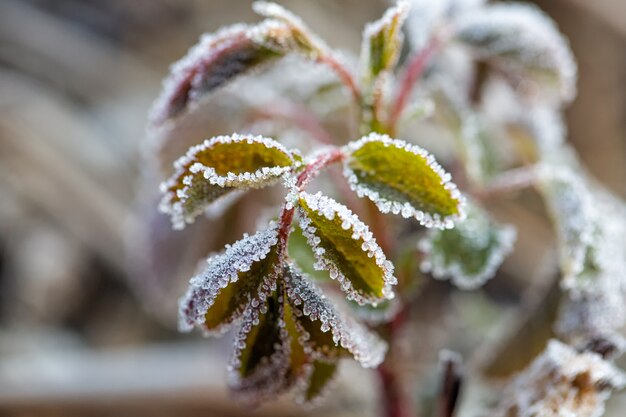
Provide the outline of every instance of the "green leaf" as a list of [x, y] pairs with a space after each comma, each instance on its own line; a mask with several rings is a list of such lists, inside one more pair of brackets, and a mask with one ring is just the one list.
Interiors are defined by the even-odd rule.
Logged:
[[235, 134], [231, 136], [218, 136], [190, 148], [186, 155], [177, 160], [174, 165], [177, 172], [161, 185], [163, 196], [160, 206], [161, 211], [170, 214], [174, 228], [183, 229], [186, 223], [190, 223], [211, 204], [232, 191], [266, 187], [276, 182], [296, 165], [293, 154], [277, 142], [271, 139], [258, 136], [244, 136]]
[[187, 294], [180, 299], [179, 326], [181, 330], [188, 331], [195, 327], [201, 327], [206, 333], [220, 334], [227, 330], [233, 322], [239, 318], [254, 299], [258, 298], [260, 290], [269, 287], [276, 278], [277, 258], [276, 246], [278, 241], [277, 225], [273, 224], [268, 228], [251, 236], [246, 236], [231, 246], [227, 247], [224, 253], [211, 257], [205, 270], [191, 279]]
[[367, 226], [363, 223], [346, 207], [329, 198], [320, 194], [312, 195], [302, 191], [299, 196], [300, 225], [314, 251], [317, 260], [315, 268], [328, 270], [331, 277], [339, 281], [348, 298], [359, 303], [377, 303], [393, 297], [391, 286], [397, 282], [393, 274], [393, 265], [386, 258]]
[[454, 183], [450, 182], [451, 178], [436, 161], [434, 157], [418, 146], [383, 135], [373, 133], [346, 146], [347, 157], [344, 166], [344, 174], [347, 178], [352, 189], [361, 197], [369, 197], [383, 213], [391, 212], [406, 217], [414, 217], [425, 227], [452, 228], [455, 220], [463, 219], [463, 198]]
[[424, 272], [431, 272], [435, 278], [443, 279], [451, 278], [454, 284], [463, 289], [474, 289], [484, 284], [488, 279], [492, 278], [504, 259], [512, 250], [516, 235], [514, 227], [509, 225], [500, 225], [491, 220], [488, 214], [479, 207], [473, 204], [469, 204], [466, 219], [458, 223], [454, 229], [446, 230], [431, 230], [427, 236], [421, 241], [419, 247], [426, 254], [421, 266]]
[[315, 60], [317, 51], [313, 50], [314, 45], [306, 39], [303, 33], [292, 25], [274, 19], [270, 19], [255, 25], [236, 24], [223, 29], [214, 34], [204, 35], [198, 44], [191, 48], [187, 55], [173, 65], [171, 73], [165, 81], [161, 95], [154, 105], [151, 114], [151, 124], [157, 126], [177, 116], [198, 104], [203, 97], [231, 81], [238, 76], [258, 68], [290, 53], [300, 53]]
[[[295, 363], [310, 363], [312, 359], [320, 359], [327, 362], [351, 355], [365, 367], [375, 367], [383, 360], [386, 350], [386, 345], [380, 338], [360, 324], [344, 315], [339, 315], [333, 306], [316, 286], [293, 264], [287, 264], [283, 272], [283, 276], [285, 288], [285, 300], [289, 307], [284, 311], [292, 311], [292, 316], [286, 320], [288, 328], [294, 326], [297, 330], [297, 337], [307, 355], [311, 357], [308, 360]], [[291, 319], [295, 325], [288, 324]]]
[[284, 330], [282, 290], [277, 290], [268, 296], [257, 298], [258, 308], [251, 306], [245, 310], [240, 330], [235, 339], [235, 348], [230, 361], [231, 376], [230, 381], [231, 389], [242, 397], [252, 399], [256, 402], [262, 399], [272, 397], [288, 388], [287, 374], [289, 367], [289, 344], [287, 335]]
[[516, 4], [499, 4], [488, 6], [462, 16], [454, 24], [456, 40], [470, 47], [478, 58], [484, 60], [507, 74], [521, 88], [532, 94], [541, 93], [556, 94], [559, 100], [570, 101], [575, 95], [575, 87], [577, 68], [567, 41], [559, 32], [552, 20], [535, 6]]
[[382, 71], [391, 71], [396, 65], [402, 48], [403, 36], [401, 29], [403, 24], [407, 17], [409, 9], [409, 3], [405, 1], [400, 1], [393, 7], [387, 10], [383, 17], [379, 20], [368, 24], [365, 29], [363, 35], [363, 43], [361, 51], [361, 58], [362, 76], [366, 83], [371, 83]]

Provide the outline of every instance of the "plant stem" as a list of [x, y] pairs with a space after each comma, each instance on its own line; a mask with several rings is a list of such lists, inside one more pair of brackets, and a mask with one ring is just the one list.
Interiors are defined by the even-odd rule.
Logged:
[[395, 133], [399, 119], [403, 111], [407, 104], [414, 86], [417, 81], [422, 75], [426, 68], [430, 60], [439, 50], [443, 43], [441, 36], [434, 36], [430, 42], [418, 53], [414, 55], [408, 63], [402, 79], [389, 117], [388, 129], [392, 135]]
[[[333, 163], [338, 162], [344, 159], [345, 155], [339, 147], [328, 147], [328, 150], [318, 155], [316, 159], [307, 165], [301, 173], [297, 176], [296, 185], [298, 191], [302, 191], [309, 181], [316, 177], [324, 168]], [[278, 235], [279, 245], [278, 249], [279, 255], [279, 260], [283, 258], [286, 251], [287, 243], [295, 211], [295, 207], [288, 208], [288, 203], [285, 203], [282, 210], [279, 225]]]
[[321, 55], [318, 59], [319, 62], [329, 66], [337, 75], [344, 84], [350, 91], [356, 103], [360, 106], [361, 104], [361, 95], [360, 90], [356, 82], [352, 73], [344, 66], [342, 62], [338, 60], [336, 56], [330, 53]]

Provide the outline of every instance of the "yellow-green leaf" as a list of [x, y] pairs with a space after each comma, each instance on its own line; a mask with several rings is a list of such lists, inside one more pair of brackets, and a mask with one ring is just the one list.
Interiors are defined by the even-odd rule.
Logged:
[[300, 226], [313, 249], [317, 262], [315, 268], [328, 270], [331, 277], [339, 281], [348, 298], [360, 303], [377, 303], [393, 297], [391, 286], [396, 283], [392, 263], [388, 261], [367, 226], [346, 207], [329, 198], [320, 194], [312, 195], [302, 191], [299, 197]]
[[455, 184], [451, 182], [451, 178], [436, 161], [433, 156], [420, 147], [383, 135], [374, 133], [346, 146], [347, 157], [344, 166], [344, 173], [353, 189], [361, 197], [369, 197], [383, 213], [391, 212], [406, 217], [414, 217], [425, 227], [451, 228], [456, 220], [463, 218], [463, 198]]
[[311, 366], [310, 374], [307, 381], [306, 389], [302, 396], [302, 400], [307, 403], [314, 402], [327, 391], [329, 383], [332, 381], [337, 369], [337, 363], [333, 361], [329, 362], [316, 360]]
[[186, 223], [190, 223], [212, 203], [234, 190], [244, 190], [252, 188], [261, 188], [276, 182], [296, 165], [293, 154], [277, 142], [271, 139], [258, 136], [247, 136], [235, 134], [231, 136], [218, 136], [190, 148], [186, 155], [177, 160], [174, 165], [177, 172], [161, 185], [163, 196], [159, 209], [171, 216], [174, 229], [183, 229]]
[[365, 367], [375, 367], [383, 360], [386, 350], [386, 345], [380, 338], [360, 324], [352, 320], [347, 315], [339, 315], [333, 306], [319, 289], [293, 264], [287, 264], [283, 271], [283, 283], [285, 287], [285, 301], [289, 306], [298, 336], [299, 341], [307, 355], [314, 359], [333, 360], [350, 354]]
[[229, 328], [233, 321], [241, 317], [246, 308], [258, 297], [259, 289], [270, 285], [277, 273], [277, 228], [274, 223], [267, 229], [246, 237], [230, 246], [223, 253], [210, 258], [204, 271], [192, 278], [186, 295], [180, 300], [179, 323], [180, 329], [188, 331], [198, 326], [208, 333], [220, 334]]
[[381, 72], [393, 70], [398, 60], [402, 48], [403, 36], [401, 29], [404, 22], [408, 14], [409, 4], [405, 1], [400, 1], [393, 7], [387, 10], [383, 17], [379, 20], [368, 24], [363, 33], [363, 43], [361, 51], [361, 64], [364, 80], [368, 83], [375, 79]]

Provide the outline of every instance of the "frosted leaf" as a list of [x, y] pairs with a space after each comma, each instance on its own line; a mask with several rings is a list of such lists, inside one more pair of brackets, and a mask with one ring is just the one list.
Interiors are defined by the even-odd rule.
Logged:
[[[560, 254], [561, 269], [565, 288], [582, 288], [588, 276], [585, 270], [588, 268], [595, 269], [594, 262], [594, 252], [595, 238], [599, 221], [591, 193], [582, 177], [576, 174], [569, 168], [556, 168], [542, 165], [538, 171], [541, 182], [541, 189], [551, 216], [555, 222]], [[593, 285], [593, 280], [586, 284]]]
[[315, 269], [313, 265], [316, 263], [315, 255], [312, 249], [303, 233], [302, 229], [296, 224], [290, 234], [288, 244], [288, 251], [289, 257], [295, 261], [305, 273], [315, 281], [326, 281], [330, 280], [328, 271]]
[[499, 4], [485, 7], [462, 15], [454, 22], [456, 39], [470, 47], [478, 58], [485, 60], [511, 76], [517, 77], [522, 89], [531, 90], [542, 93], [555, 91], [561, 101], [569, 102], [575, 97], [577, 68], [567, 41], [559, 32], [552, 20], [536, 7], [523, 4]]
[[488, 214], [479, 207], [473, 204], [469, 204], [466, 219], [457, 223], [455, 228], [448, 230], [432, 230], [419, 242], [419, 249], [426, 253], [421, 265], [422, 272], [430, 272], [437, 279], [451, 279], [456, 286], [463, 289], [473, 289], [482, 285], [493, 276], [505, 257], [512, 251], [516, 236], [515, 228], [510, 225], [500, 225], [491, 220]]
[[277, 260], [276, 247], [278, 240], [277, 224], [271, 224], [268, 228], [251, 236], [246, 236], [231, 246], [227, 246], [225, 251], [208, 259], [208, 264], [203, 272], [191, 278], [187, 293], [179, 300], [179, 327], [181, 331], [189, 331], [194, 327], [200, 327], [208, 334], [220, 334], [227, 330], [233, 322], [239, 318], [250, 303], [257, 297], [260, 290], [267, 292], [275, 279]]
[[392, 285], [398, 283], [393, 275], [393, 265], [387, 259], [367, 226], [346, 207], [327, 197], [318, 194], [312, 195], [301, 191], [299, 201], [300, 225], [317, 259], [316, 268], [328, 270], [331, 278], [338, 280], [348, 299], [361, 303], [376, 303], [393, 298]]
[[277, 394], [289, 388], [287, 374], [289, 367], [290, 350], [289, 339], [283, 318], [283, 300], [282, 295], [280, 291], [258, 300], [260, 308], [247, 308], [243, 315], [242, 324], [240, 329], [234, 340], [234, 348], [229, 365], [229, 386], [238, 397], [248, 401], [259, 402], [264, 399], [274, 398]]
[[487, 0], [410, 0], [410, 12], [405, 26], [407, 31], [412, 50], [421, 50], [429, 41], [437, 30], [447, 24], [449, 20], [453, 17], [482, 6]]
[[409, 11], [409, 3], [406, 1], [399, 1], [395, 6], [387, 10], [384, 15], [380, 20], [367, 24], [363, 32], [363, 42], [361, 50], [361, 67], [362, 77], [366, 84], [372, 82], [381, 72], [393, 70], [398, 60], [402, 47], [403, 38], [402, 27]]
[[579, 353], [570, 347], [555, 340], [551, 340], [543, 354], [536, 359], [527, 369], [514, 379], [506, 389], [499, 406], [494, 414], [495, 417], [564, 417], [568, 416], [585, 417], [600, 417], [604, 412], [604, 404], [612, 390], [623, 388], [625, 381], [624, 375], [611, 364], [595, 353]]
[[161, 185], [163, 196], [159, 207], [161, 211], [170, 215], [175, 229], [183, 229], [186, 223], [190, 223], [212, 203], [226, 196], [230, 191], [265, 187], [278, 181], [281, 177], [290, 172], [297, 163], [293, 154], [277, 142], [271, 139], [258, 136], [246, 136], [236, 134], [229, 136], [218, 136], [190, 148], [186, 154], [174, 163], [175, 173]]
[[[584, 345], [600, 339], [615, 346], [616, 334], [626, 321], [626, 204], [597, 185], [588, 183], [583, 176], [572, 176], [577, 185], [574, 190], [593, 189], [587, 197], [582, 197], [583, 201], [588, 198], [587, 210], [583, 210], [580, 206], [573, 213], [574, 218], [586, 222], [582, 224], [572, 224], [564, 214], [555, 219], [558, 235], [565, 235], [559, 239], [560, 245], [569, 245], [560, 249], [563, 256], [567, 256], [568, 262], [562, 262], [564, 270], [563, 285], [568, 291], [568, 296], [562, 306], [556, 328], [561, 336], [578, 345]], [[571, 207], [575, 208], [580, 199], [570, 194]], [[568, 227], [568, 232], [558, 232], [562, 227]], [[569, 277], [564, 271], [569, 271]], [[622, 346], [614, 349], [621, 350]], [[570, 185], [569, 192], [573, 190]]]
[[373, 326], [387, 323], [393, 319], [401, 309], [402, 303], [396, 298], [390, 300], [386, 300], [374, 306], [370, 304], [359, 305], [358, 303], [351, 303], [350, 306], [356, 317], [369, 325]]
[[348, 156], [344, 163], [344, 173], [352, 189], [361, 197], [367, 197], [374, 202], [381, 212], [399, 214], [406, 218], [414, 217], [424, 226], [444, 229], [453, 227], [455, 222], [463, 218], [464, 198], [451, 179], [450, 175], [438, 164], [434, 157], [422, 148], [388, 136], [373, 133], [345, 146], [345, 152]]
[[229, 82], [238, 76], [258, 68], [290, 53], [300, 53], [315, 60], [317, 52], [313, 50], [310, 42], [293, 26], [274, 19], [268, 19], [256, 25], [237, 24], [223, 29], [213, 34], [204, 34], [198, 44], [191, 48], [185, 56], [171, 67], [170, 74], [164, 81], [162, 92], [152, 109], [150, 118], [152, 125], [158, 125], [177, 116], [199, 102], [202, 97]]
[[297, 397], [297, 401], [300, 403], [314, 405], [318, 404], [322, 398], [326, 396], [330, 391], [334, 379], [336, 374], [338, 363], [334, 361], [315, 360], [312, 364], [309, 365], [300, 392]]
[[290, 28], [293, 38], [302, 49], [306, 51], [311, 59], [317, 59], [322, 55], [328, 53], [329, 48], [325, 44], [319, 37], [312, 33], [308, 27], [304, 23], [302, 19], [282, 6], [273, 2], [259, 1], [253, 2], [253, 10], [258, 14], [265, 17], [279, 21], [285, 24]]
[[329, 361], [336, 359], [348, 352], [364, 367], [377, 367], [384, 358], [387, 348], [386, 344], [380, 338], [360, 324], [351, 319], [346, 315], [340, 315], [316, 286], [293, 264], [287, 264], [284, 270], [285, 293], [301, 338], [300, 342], [304, 347], [306, 353], [316, 359]]

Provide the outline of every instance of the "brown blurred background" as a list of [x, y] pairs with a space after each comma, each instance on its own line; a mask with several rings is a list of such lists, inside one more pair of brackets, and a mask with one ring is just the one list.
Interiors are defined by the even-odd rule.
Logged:
[[[229, 343], [228, 339], [207, 341], [195, 336], [179, 336], [171, 320], [147, 311], [140, 292], [135, 291], [133, 252], [128, 243], [138, 231], [137, 189], [140, 173], [139, 154], [147, 113], [170, 63], [182, 56], [202, 32], [212, 31], [227, 23], [256, 20], [246, 0], [0, 0], [0, 415], [140, 415], [165, 416], [298, 415], [302, 412], [286, 400], [254, 412], [239, 409], [229, 400], [223, 386]], [[536, 2], [555, 19], [570, 41], [579, 65], [578, 98], [567, 112], [569, 137], [592, 174], [619, 195], [626, 198], [626, 4], [623, 0], [543, 0]], [[300, 14], [334, 46], [358, 51], [362, 25], [378, 17], [387, 5], [383, 0], [287, 0], [280, 2]], [[336, 394], [324, 408], [311, 411], [309, 415], [375, 415], [375, 385], [370, 374], [348, 363]], [[626, 400], [618, 395], [610, 405], [617, 417]], [[512, 265], [522, 265], [523, 254]], [[176, 276], [171, 279], [184, 282], [186, 277]]]

